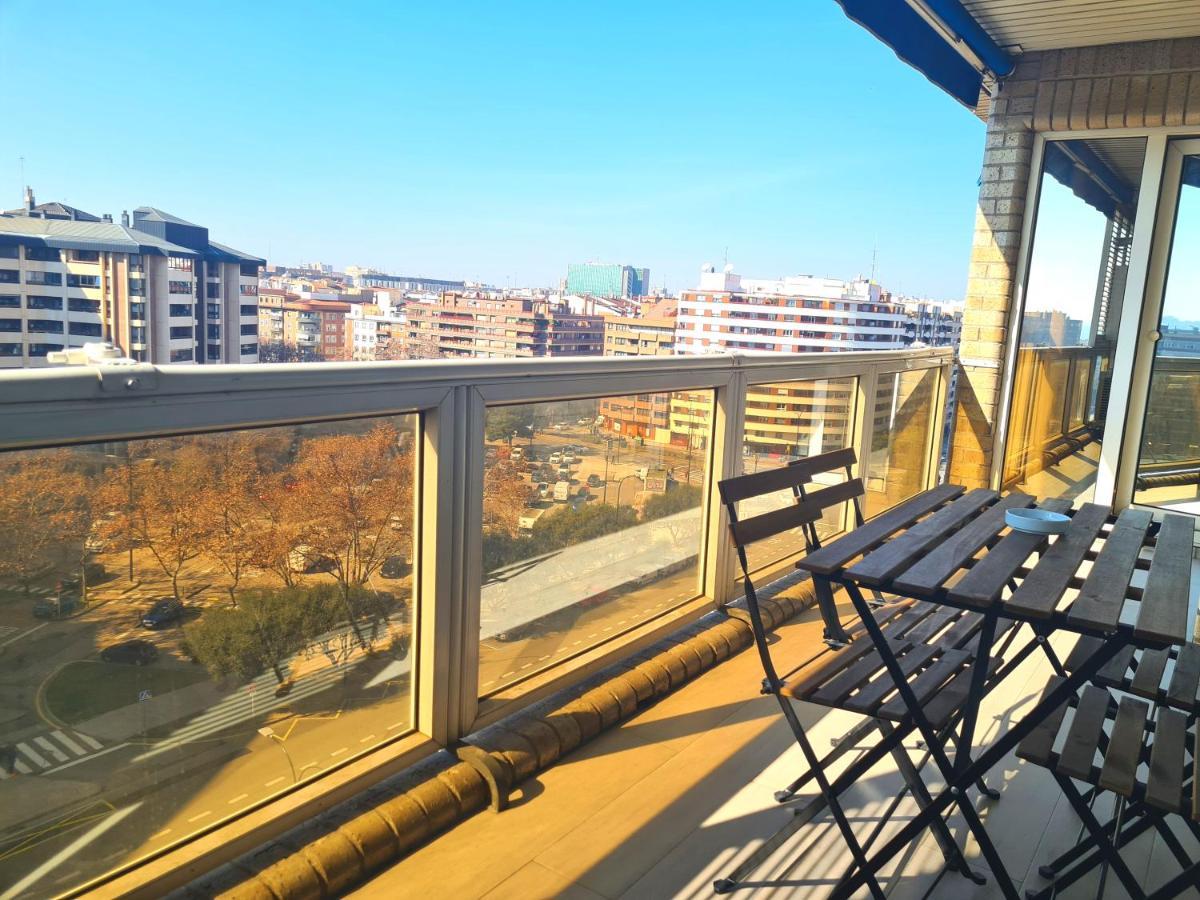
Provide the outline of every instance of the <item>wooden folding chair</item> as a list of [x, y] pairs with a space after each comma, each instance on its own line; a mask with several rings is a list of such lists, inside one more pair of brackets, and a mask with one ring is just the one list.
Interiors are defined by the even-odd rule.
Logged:
[[[1063, 724], [1066, 706], [1020, 745], [1018, 755], [1055, 772], [1058, 779], [1063, 757], [1067, 757], [1064, 772], [1083, 767], [1084, 747], [1052, 753], [1057, 732], [1069, 737], [1081, 710], [1092, 710], [1093, 721], [1104, 719], [1096, 736], [1096, 751], [1105, 759], [1099, 770], [1079, 779], [1091, 785], [1091, 790], [1080, 792], [1072, 784], [1067, 787], [1069, 803], [1083, 802], [1091, 821], [1083, 820], [1087, 836], [1072, 849], [1039, 868], [1039, 873], [1053, 883], [1040, 890], [1027, 892], [1034, 898], [1049, 898], [1098, 866], [1110, 866], [1114, 854], [1153, 827], [1189, 877], [1200, 884], [1200, 870], [1180, 851], [1166, 814], [1177, 812], [1188, 818], [1188, 783], [1193, 794], [1189, 827], [1200, 840], [1200, 795], [1196, 795], [1194, 725], [1200, 710], [1200, 644], [1158, 649], [1123, 647], [1091, 680], [1093, 687], [1111, 692], [1102, 716], [1099, 710], [1103, 692], [1091, 689], [1075, 704], [1076, 713], [1068, 728]], [[1147, 708], [1146, 733], [1136, 760], [1118, 744], [1110, 761], [1108, 756], [1122, 703], [1126, 707], [1125, 729], [1139, 704]], [[1116, 767], [1142, 766], [1148, 762], [1150, 769], [1136, 772], [1146, 783], [1124, 781], [1125, 793], [1117, 792], [1116, 813], [1103, 824], [1090, 812], [1098, 795], [1111, 785]], [[1081, 637], [1064, 663], [1067, 671], [1073, 671], [1094, 652], [1102, 638]], [[1170, 802], [1176, 786], [1186, 791], [1181, 803]], [[1104, 784], [1089, 776], [1103, 772], [1106, 765], [1109, 772]], [[1180, 727], [1186, 736], [1190, 727], [1193, 736], [1178, 744]], [[1081, 721], [1076, 732], [1077, 743], [1085, 723]], [[1122, 739], [1131, 745], [1133, 737], [1127, 736]], [[1191, 747], [1192, 762], [1185, 755]]]
[[[728, 479], [718, 487], [728, 513], [730, 533], [744, 577], [747, 609], [764, 674], [762, 691], [775, 696], [806, 760], [808, 770], [776, 798], [784, 800], [815, 779], [821, 795], [795, 811], [792, 822], [756, 850], [735, 872], [713, 884], [719, 894], [735, 889], [794, 832], [828, 808], [873, 896], [883, 896], [874, 875], [866, 870], [864, 853], [909, 790], [922, 809], [931, 801], [916, 766], [901, 742], [914, 728], [883, 661], [857, 619], [846, 628], [837, 615], [832, 593], [818, 596], [829, 645], [799, 665], [781, 674], [775, 665], [747, 555], [748, 546], [799, 528], [808, 546], [820, 546], [814, 527], [830, 506], [853, 503], [857, 521], [861, 523], [862, 480], [851, 475], [856, 458], [851, 448], [800, 460], [786, 467]], [[884, 603], [876, 614], [886, 635], [892, 641], [905, 674], [931, 719], [949, 741], [970, 681], [970, 663], [983, 619], [978, 614], [906, 600]], [[905, 783], [865, 842], [860, 843], [853, 832], [839, 798], [859, 778], [890, 753]], [[867, 718], [823, 758], [818, 757], [793, 706], [798, 700], [857, 713]], [[982, 877], [971, 871], [944, 823], [939, 818], [932, 830], [949, 867], [982, 884]], [[738, 504], [783, 491], [792, 491], [794, 503], [739, 519]], [[875, 730], [881, 739], [831, 780], [828, 768]], [[843, 482], [814, 488], [814, 476], [843, 469], [847, 475]]]

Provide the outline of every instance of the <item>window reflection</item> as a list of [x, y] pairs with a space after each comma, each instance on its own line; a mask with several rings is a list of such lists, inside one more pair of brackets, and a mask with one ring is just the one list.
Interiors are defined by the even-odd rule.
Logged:
[[1018, 489], [1039, 497], [1063, 497], [1079, 503], [1092, 499], [1107, 413], [1111, 369], [1124, 296], [1137, 197], [1145, 151], [1145, 138], [1114, 138], [1098, 140], [1051, 141], [1046, 143], [1016, 364], [1003, 475], [1005, 489]]

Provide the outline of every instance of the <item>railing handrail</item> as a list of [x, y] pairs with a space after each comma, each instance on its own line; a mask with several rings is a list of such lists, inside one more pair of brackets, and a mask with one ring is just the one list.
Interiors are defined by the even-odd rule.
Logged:
[[476, 387], [487, 402], [532, 402], [612, 394], [713, 388], [725, 385], [736, 372], [752, 383], [847, 376], [870, 370], [881, 372], [948, 365], [953, 353], [949, 347], [791, 354], [740, 351], [668, 357], [573, 357], [530, 359], [203, 365], [199, 366], [88, 366], [0, 371], [0, 450], [195, 431], [415, 411], [436, 406], [447, 391], [463, 386]]

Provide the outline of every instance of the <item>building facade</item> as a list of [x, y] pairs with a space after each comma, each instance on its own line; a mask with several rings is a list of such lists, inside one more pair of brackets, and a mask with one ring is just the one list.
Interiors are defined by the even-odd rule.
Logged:
[[904, 310], [884, 300], [879, 285], [865, 280], [845, 281], [799, 276], [778, 280], [746, 280], [729, 270], [717, 273], [708, 265], [701, 272], [699, 288], [681, 293], [676, 332], [676, 352], [690, 354], [741, 350], [779, 352], [826, 352], [899, 348], [905, 344]]
[[573, 313], [566, 306], [545, 300], [446, 293], [435, 303], [409, 303], [406, 307], [406, 325], [405, 356], [417, 359], [455, 358], [529, 358], [551, 356], [601, 355], [604, 341], [604, 321], [601, 315]]
[[132, 221], [124, 214], [120, 224], [59, 204], [35, 205], [29, 191], [25, 209], [0, 214], [0, 368], [46, 365], [46, 353], [108, 339], [131, 359], [155, 364], [256, 362], [258, 358], [258, 276], [263, 260], [210, 241], [207, 229], [151, 207], [134, 209]]
[[632, 298], [649, 295], [649, 269], [617, 264], [583, 263], [569, 265], [566, 286], [567, 293], [610, 298], [615, 297]]
[[393, 329], [402, 332], [407, 322], [404, 302], [394, 302], [390, 291], [377, 291], [374, 303], [354, 304], [347, 315], [346, 322], [347, 358], [357, 361], [372, 361], [391, 358], [391, 342]]
[[[642, 303], [639, 315], [604, 315], [604, 355], [622, 357], [655, 356], [670, 356], [674, 354], [675, 321], [677, 306], [674, 299]], [[602, 426], [622, 435], [659, 443], [669, 443], [671, 439], [670, 418], [671, 396], [662, 392], [601, 399], [598, 410]]]
[[905, 343], [909, 345], [920, 344], [932, 347], [948, 346], [957, 347], [961, 338], [962, 322], [962, 305], [931, 300], [917, 299], [899, 299], [898, 303], [903, 310], [906, 317], [905, 326]]
[[361, 288], [378, 288], [403, 292], [430, 292], [439, 293], [449, 291], [461, 291], [465, 289], [465, 282], [460, 281], [390, 274], [352, 266], [347, 268], [347, 274], [354, 285]]

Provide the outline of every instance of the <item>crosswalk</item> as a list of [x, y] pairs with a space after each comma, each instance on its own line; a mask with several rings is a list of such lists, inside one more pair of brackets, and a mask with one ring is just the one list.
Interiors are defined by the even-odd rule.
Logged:
[[17, 774], [26, 775], [37, 774], [104, 749], [103, 745], [90, 735], [65, 729], [57, 729], [8, 745], [14, 755], [11, 775], [8, 769], [7, 753], [0, 753], [0, 781]]
[[[169, 750], [204, 738], [241, 722], [252, 720], [273, 709], [294, 703], [298, 700], [321, 692], [337, 684], [343, 676], [343, 668], [329, 666], [299, 678], [286, 695], [276, 697], [277, 680], [269, 673], [259, 676], [236, 692], [229, 695], [133, 759], [134, 762], [142, 762]], [[356, 665], [357, 659], [348, 665]]]

